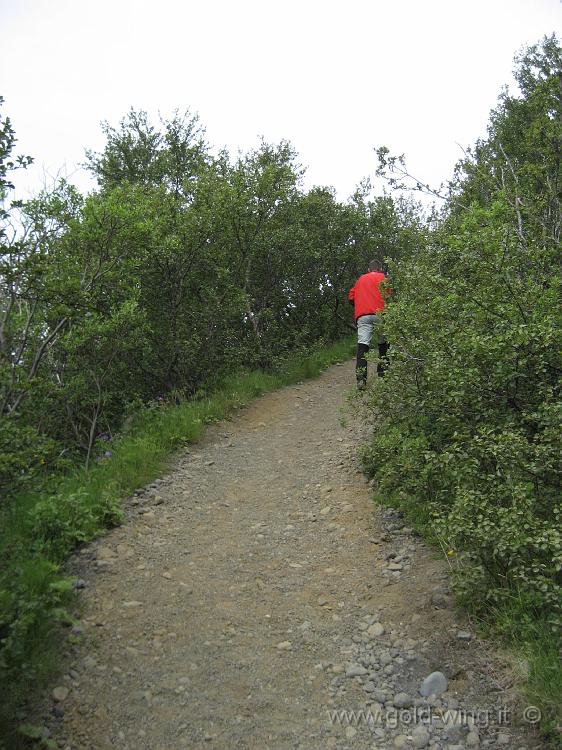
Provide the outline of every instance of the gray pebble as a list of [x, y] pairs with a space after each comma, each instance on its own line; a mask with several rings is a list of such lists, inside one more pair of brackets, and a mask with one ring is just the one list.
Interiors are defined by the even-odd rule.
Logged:
[[367, 634], [372, 638], [379, 637], [385, 633], [385, 628], [380, 622], [376, 622], [368, 627]]
[[346, 664], [346, 672], [345, 670], [346, 677], [364, 676], [368, 673], [366, 668], [365, 668], [359, 664], [354, 663]]
[[412, 744], [414, 748], [420, 749], [424, 748], [428, 745], [430, 740], [430, 736], [426, 729], [422, 727], [416, 727], [412, 733]]
[[60, 686], [53, 689], [52, 694], [55, 701], [60, 702], [64, 701], [67, 697], [69, 693], [68, 687]]
[[466, 745], [469, 747], [478, 747], [480, 744], [480, 740], [478, 732], [474, 731], [470, 731], [465, 739]]
[[472, 640], [472, 633], [468, 631], [460, 630], [459, 629], [456, 636], [458, 640], [464, 641], [468, 642]]
[[397, 708], [406, 708], [411, 707], [413, 703], [412, 698], [408, 694], [404, 692], [400, 692], [394, 696], [393, 705]]
[[438, 671], [432, 673], [427, 677], [423, 681], [419, 691], [422, 696], [427, 697], [433, 694], [438, 696], [447, 690], [448, 684], [448, 680], [442, 672]]
[[461, 727], [457, 725], [453, 726], [447, 727], [447, 737], [450, 741], [454, 743], [458, 741], [462, 738], [463, 732]]

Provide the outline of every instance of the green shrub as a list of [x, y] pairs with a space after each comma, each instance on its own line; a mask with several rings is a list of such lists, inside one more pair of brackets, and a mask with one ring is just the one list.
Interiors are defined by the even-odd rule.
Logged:
[[69, 600], [72, 582], [59, 576], [59, 567], [38, 554], [21, 559], [14, 565], [4, 570], [0, 578], [0, 724], [3, 730], [0, 734], [7, 740], [9, 736], [7, 729], [13, 726], [15, 713], [20, 709], [22, 701], [32, 692], [40, 689], [56, 667], [56, 637], [62, 623], [67, 623], [70, 619], [65, 607]]
[[63, 560], [66, 555], [78, 545], [93, 538], [104, 529], [116, 524], [122, 519], [119, 499], [109, 487], [109, 491], [102, 492], [97, 495], [84, 489], [68, 494], [59, 493], [41, 500], [30, 510], [29, 527], [29, 535], [35, 547], [52, 560]]
[[31, 484], [53, 466], [56, 461], [60, 446], [53, 440], [40, 434], [34, 427], [22, 424], [13, 419], [0, 419], [0, 495], [6, 499], [25, 486]]
[[[390, 344], [390, 368], [372, 389], [372, 406], [377, 412], [373, 438], [365, 453], [366, 470], [378, 479], [380, 500], [398, 505], [445, 552], [453, 567], [455, 588], [472, 613], [512, 640], [511, 631], [516, 632], [538, 666], [531, 680], [549, 730], [556, 724], [552, 687], [560, 683], [559, 659], [547, 668], [545, 658], [538, 658], [539, 639], [541, 653], [556, 653], [562, 628], [562, 400], [561, 378], [562, 324], [561, 203], [562, 167], [559, 151], [562, 118], [559, 75], [562, 51], [555, 37], [522, 53], [515, 75], [521, 89], [516, 97], [504, 91], [491, 119], [486, 140], [479, 141], [457, 168], [446, 206], [431, 225], [427, 243], [408, 257], [389, 265], [394, 294], [385, 310], [385, 331]], [[380, 150], [382, 169], [404, 168], [404, 163]]]

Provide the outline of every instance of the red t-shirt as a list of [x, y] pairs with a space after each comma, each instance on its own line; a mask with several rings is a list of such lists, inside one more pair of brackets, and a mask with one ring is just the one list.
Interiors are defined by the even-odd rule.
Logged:
[[380, 288], [380, 283], [386, 279], [385, 275], [381, 272], [371, 271], [360, 276], [353, 287], [349, 290], [349, 300], [354, 302], [355, 317], [356, 321], [361, 315], [372, 314], [379, 312], [384, 309], [385, 303]]

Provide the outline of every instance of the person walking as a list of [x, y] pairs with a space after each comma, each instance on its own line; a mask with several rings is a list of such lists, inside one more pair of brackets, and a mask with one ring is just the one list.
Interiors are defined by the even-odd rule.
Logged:
[[348, 298], [350, 303], [354, 305], [354, 315], [357, 327], [358, 336], [356, 374], [358, 388], [364, 388], [367, 380], [367, 364], [366, 355], [369, 350], [374, 330], [377, 328], [379, 361], [377, 367], [377, 372], [379, 377], [383, 376], [388, 345], [381, 330], [382, 319], [381, 314], [385, 305], [385, 301], [380, 286], [387, 279], [382, 271], [382, 266], [377, 260], [373, 260], [369, 263], [368, 272], [359, 277], [349, 292]]

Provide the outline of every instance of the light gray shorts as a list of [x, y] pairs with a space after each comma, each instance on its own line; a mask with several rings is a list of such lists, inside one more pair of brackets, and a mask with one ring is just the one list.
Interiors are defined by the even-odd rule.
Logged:
[[374, 332], [376, 332], [377, 338], [379, 344], [384, 342], [384, 338], [381, 327], [382, 323], [382, 316], [375, 314], [361, 315], [356, 321], [357, 325], [358, 343], [370, 346], [371, 340]]

